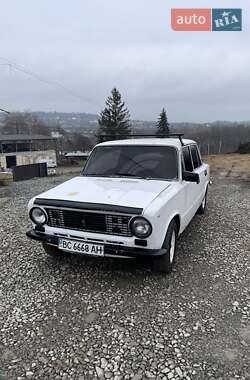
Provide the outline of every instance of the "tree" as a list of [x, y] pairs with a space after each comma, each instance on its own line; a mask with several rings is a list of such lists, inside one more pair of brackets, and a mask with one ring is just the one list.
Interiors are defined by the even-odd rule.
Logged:
[[163, 108], [162, 112], [160, 114], [157, 124], [157, 130], [156, 134], [159, 135], [168, 135], [170, 132], [169, 124], [168, 119], [165, 108]]
[[92, 149], [93, 148], [93, 144], [89, 138], [89, 137], [83, 135], [75, 132], [75, 133], [69, 135], [68, 140], [68, 149], [69, 147], [71, 151], [87, 151]]
[[46, 124], [42, 120], [38, 119], [36, 115], [26, 112], [25, 113], [19, 112], [13, 112], [6, 116], [4, 120], [2, 131], [6, 134], [36, 134], [50, 136], [50, 131]]
[[106, 107], [101, 113], [98, 121], [99, 125], [98, 136], [99, 141], [101, 141], [103, 136], [107, 136], [106, 140], [114, 140], [131, 134], [130, 114], [128, 110], [125, 106], [125, 104], [121, 97], [121, 95], [115, 87], [111, 92], [111, 96], [108, 97], [106, 101]]

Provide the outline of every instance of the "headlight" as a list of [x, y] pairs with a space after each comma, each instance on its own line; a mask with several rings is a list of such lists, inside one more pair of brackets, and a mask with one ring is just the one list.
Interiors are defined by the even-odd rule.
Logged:
[[41, 208], [35, 207], [30, 210], [30, 217], [33, 222], [38, 225], [43, 225], [45, 224], [47, 220], [47, 216], [45, 212]]
[[141, 238], [146, 238], [150, 236], [152, 232], [152, 227], [149, 221], [142, 217], [137, 217], [131, 220], [130, 227], [132, 232], [136, 237]]

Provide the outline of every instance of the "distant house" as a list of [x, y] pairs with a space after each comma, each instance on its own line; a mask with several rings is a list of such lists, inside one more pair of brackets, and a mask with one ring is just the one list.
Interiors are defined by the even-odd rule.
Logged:
[[52, 131], [51, 134], [52, 138], [58, 139], [63, 137], [63, 135], [57, 131]]
[[52, 137], [48, 136], [36, 135], [23, 135], [0, 135], [0, 167], [6, 169], [6, 168], [10, 169], [16, 166], [33, 164], [43, 162], [50, 162], [52, 161], [56, 163], [56, 139]]

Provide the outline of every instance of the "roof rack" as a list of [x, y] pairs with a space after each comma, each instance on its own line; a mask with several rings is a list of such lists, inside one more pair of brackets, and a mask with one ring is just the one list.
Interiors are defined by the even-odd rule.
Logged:
[[[122, 136], [118, 136], [117, 135], [118, 139], [133, 138], [170, 138], [175, 137], [179, 139], [181, 143], [182, 146], [184, 146], [183, 138], [184, 134], [176, 133], [169, 133], [171, 134], [154, 135], [136, 134], [126, 135]], [[102, 135], [100, 136], [99, 137], [101, 142], [104, 142], [110, 139], [116, 140], [115, 139], [113, 135]]]

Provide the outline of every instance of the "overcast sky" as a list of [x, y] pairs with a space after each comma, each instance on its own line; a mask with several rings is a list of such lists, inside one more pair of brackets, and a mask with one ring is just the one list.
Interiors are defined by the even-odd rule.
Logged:
[[[73, 112], [98, 112], [103, 108], [105, 99], [115, 85], [120, 90], [134, 119], [155, 120], [163, 106], [167, 109], [170, 121], [250, 120], [250, 3], [246, 0], [100, 0], [1, 0], [0, 47], [0, 107], [12, 110], [54, 111]], [[170, 7], [208, 7], [224, 8], [243, 7], [244, 32], [173, 32], [170, 27]], [[58, 82], [53, 84], [45, 83], [6, 64], [8, 60], [50, 82]]]

